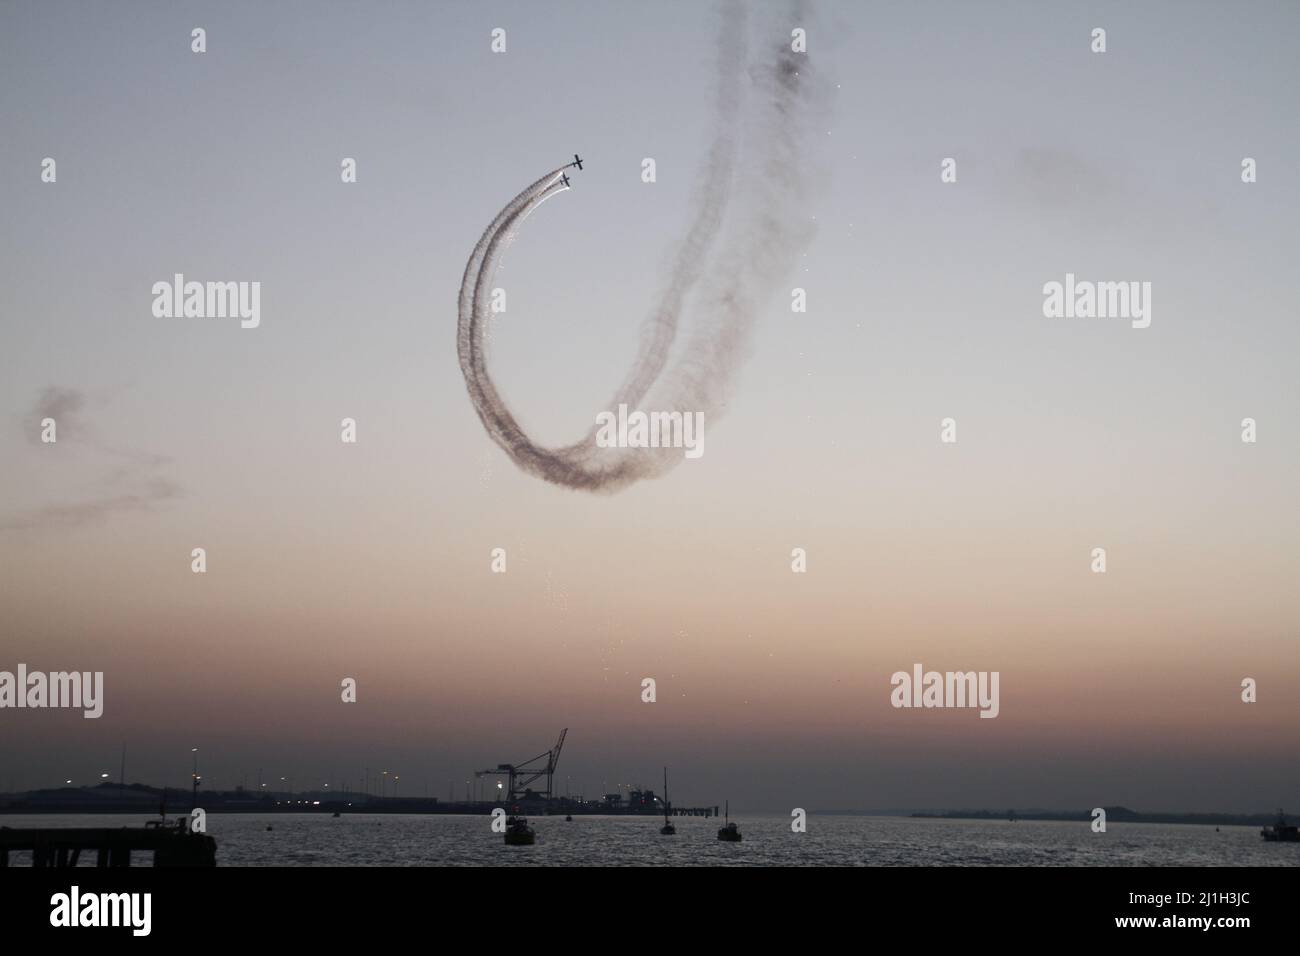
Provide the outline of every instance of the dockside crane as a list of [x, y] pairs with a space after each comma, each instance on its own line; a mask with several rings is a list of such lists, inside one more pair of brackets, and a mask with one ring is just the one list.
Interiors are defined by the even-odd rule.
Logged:
[[[547, 751], [519, 764], [500, 764], [496, 768], [475, 771], [475, 777], [507, 775], [508, 779], [507, 803], [512, 803], [527, 790], [533, 795], [549, 799], [553, 797], [553, 777], [567, 733], [566, 727], [561, 732], [555, 746]], [[546, 780], [545, 790], [535, 789], [528, 786], [544, 776]]]

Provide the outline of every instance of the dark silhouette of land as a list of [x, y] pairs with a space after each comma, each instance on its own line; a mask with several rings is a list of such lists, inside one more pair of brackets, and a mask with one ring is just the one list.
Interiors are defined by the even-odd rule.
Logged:
[[[168, 814], [186, 815], [195, 805], [208, 813], [396, 813], [489, 814], [494, 807], [505, 806], [501, 801], [445, 801], [429, 797], [391, 797], [359, 792], [312, 791], [308, 792], [258, 791], [238, 787], [233, 790], [199, 790], [106, 782], [92, 787], [63, 787], [0, 795], [0, 814], [157, 814], [164, 806]], [[510, 804], [532, 814], [599, 815], [638, 815], [657, 816], [665, 813], [665, 805], [646, 790], [647, 798], [640, 801], [590, 801], [565, 797], [543, 799], [530, 792]], [[674, 816], [718, 816], [716, 807], [680, 807], [669, 805], [667, 812]]]
[[[196, 804], [208, 813], [363, 813], [488, 814], [501, 801], [447, 801], [425, 797], [389, 797], [360, 792], [312, 791], [308, 792], [258, 791], [237, 787], [233, 790], [199, 790]], [[186, 814], [195, 804], [191, 789], [105, 782], [93, 787], [63, 787], [0, 795], [0, 814], [157, 814], [164, 805], [168, 814]], [[861, 811], [867, 815], [904, 816], [920, 819], [1092, 822], [1092, 810], [1056, 810], [1032, 808], [1003, 810], [969, 809], [911, 811], [901, 809]], [[1140, 812], [1121, 806], [1104, 807], [1108, 824], [1121, 822], [1229, 826], [1265, 826], [1275, 822], [1277, 812], [1248, 814], [1159, 812]], [[665, 805], [651, 796], [648, 802], [615, 804], [560, 797], [544, 802], [531, 795], [515, 802], [532, 815], [663, 815]], [[719, 816], [717, 807], [669, 807], [672, 815]], [[843, 810], [825, 815], [845, 815]]]
[[[1183, 813], [1162, 811], [1143, 813], [1121, 806], [1104, 807], [1107, 823], [1123, 822], [1144, 823], [1246, 826], [1260, 826], [1273, 823], [1277, 814], [1264, 813], [1240, 815], [1215, 813]], [[1038, 809], [992, 811], [994, 810], [958, 810], [912, 812], [909, 816], [917, 818], [965, 820], [1002, 820], [1091, 822], [1093, 815], [1091, 810], [1058, 811]]]

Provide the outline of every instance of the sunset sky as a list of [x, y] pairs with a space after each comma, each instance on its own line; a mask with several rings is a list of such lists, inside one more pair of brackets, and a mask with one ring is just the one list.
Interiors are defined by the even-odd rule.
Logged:
[[[1294, 277], [1300, 218], [1295, 5], [1111, 4], [815, 4], [813, 18], [754, 17], [752, 42], [783, 43], [798, 24], [835, 95], [824, 130], [807, 144], [818, 235], [758, 318], [752, 354], [701, 458], [609, 497], [557, 488], [519, 471], [485, 433], [468, 399], [455, 348], [457, 290], [474, 241], [509, 197], [577, 151], [587, 167], [527, 222], [500, 276], [510, 304], [493, 331], [492, 374], [523, 424], [544, 443], [579, 439], [621, 381], [689, 210], [711, 127], [719, 16], [708, 4], [393, 3], [3, 4], [0, 25], [0, 669], [104, 671], [105, 713], [0, 710], [0, 791], [115, 777], [124, 742], [130, 780], [186, 785], [194, 746], [211, 787], [287, 776], [303, 788], [392, 768], [407, 795], [461, 793], [470, 771], [539, 754], [570, 727], [557, 784], [591, 796], [620, 782], [655, 786], [667, 763], [675, 802], [758, 810], [981, 806], [1253, 811], [1300, 803], [1300, 586], [1300, 328]], [[919, 662], [928, 669], [1000, 671], [1001, 714], [891, 708], [889, 675]], [[1042, 286], [1066, 276], [1153, 284], [1152, 321], [1044, 318]], [[261, 321], [153, 317], [151, 286], [179, 272], [196, 281], [261, 281]], [[57, 404], [58, 443], [40, 443], [40, 419]], [[790, 312], [791, 287], [808, 289], [808, 313]], [[357, 158], [358, 183], [339, 182], [342, 158]], [[493, 27], [508, 30], [508, 53], [488, 50]], [[957, 158], [958, 182], [940, 183], [942, 158]], [[340, 702], [342, 678], [358, 680], [358, 703]], [[1241, 182], [1242, 157], [1258, 160], [1258, 183]], [[358, 443], [340, 442], [342, 418], [357, 419]], [[939, 442], [944, 417], [957, 419], [957, 444]], [[1092, 28], [1107, 29], [1108, 52], [1090, 52]], [[207, 53], [190, 52], [193, 27], [207, 29]], [[1107, 574], [1090, 572], [1093, 548], [1107, 549]], [[491, 549], [506, 549], [508, 572], [491, 573]], [[642, 158], [656, 158], [658, 182], [641, 182]], [[1258, 680], [1258, 703], [1240, 701], [1245, 677]], [[57, 160], [57, 183], [41, 182], [42, 158]], [[1244, 417], [1258, 421], [1258, 442], [1240, 441]], [[808, 573], [790, 571], [795, 547], [807, 549]], [[195, 547], [207, 549], [207, 574], [189, 569]], [[641, 702], [642, 678], [657, 680], [658, 701]]]

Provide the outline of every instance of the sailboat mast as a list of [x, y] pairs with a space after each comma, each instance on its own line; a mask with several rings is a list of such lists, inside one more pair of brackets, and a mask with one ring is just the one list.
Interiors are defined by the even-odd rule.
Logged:
[[665, 823], [667, 824], [669, 819], [668, 786], [667, 787], [666, 765], [664, 768], [664, 798], [663, 796]]

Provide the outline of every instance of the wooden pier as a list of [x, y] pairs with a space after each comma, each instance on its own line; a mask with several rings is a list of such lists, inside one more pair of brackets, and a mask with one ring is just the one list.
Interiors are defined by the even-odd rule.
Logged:
[[76, 868], [83, 852], [97, 854], [96, 867], [130, 867], [132, 852], [152, 853], [154, 867], [198, 867], [215, 866], [216, 840], [207, 834], [190, 832], [185, 826], [147, 826], [140, 828], [0, 828], [0, 867], [9, 867], [11, 852], [31, 852], [33, 867]]

